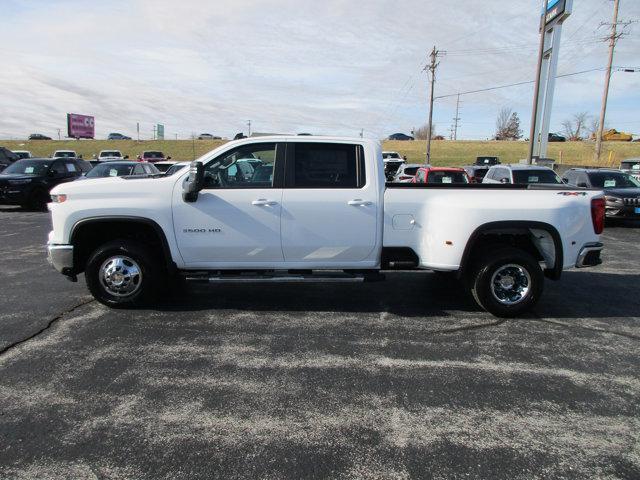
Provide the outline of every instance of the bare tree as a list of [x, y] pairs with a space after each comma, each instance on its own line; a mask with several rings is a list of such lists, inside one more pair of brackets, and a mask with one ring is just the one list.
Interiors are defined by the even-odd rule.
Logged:
[[517, 113], [510, 108], [506, 107], [500, 110], [496, 122], [496, 133], [494, 138], [497, 140], [516, 140], [522, 137], [522, 133], [520, 126], [520, 120]]
[[[416, 129], [413, 133], [416, 140], [426, 140], [428, 136], [428, 125], [424, 125]], [[435, 124], [432, 124], [432, 128], [431, 130], [432, 134], [432, 138], [435, 136], [436, 126]]]
[[589, 117], [588, 112], [579, 112], [581, 113], [574, 114], [572, 119], [565, 120], [562, 124], [563, 130], [568, 140], [572, 141], [583, 140], [583, 131], [586, 132], [587, 130], [587, 124]]

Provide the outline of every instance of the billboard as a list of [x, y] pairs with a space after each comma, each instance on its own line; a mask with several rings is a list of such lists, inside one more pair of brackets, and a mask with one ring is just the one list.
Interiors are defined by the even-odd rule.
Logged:
[[67, 137], [74, 138], [88, 138], [93, 139], [95, 135], [94, 117], [79, 114], [67, 113]]
[[157, 135], [157, 139], [160, 140], [164, 140], [164, 125], [162, 124], [157, 124], [157, 131], [156, 129]]
[[548, 0], [547, 5], [547, 9], [545, 17], [545, 25], [547, 25], [554, 20], [566, 14], [571, 13], [567, 9], [566, 0]]

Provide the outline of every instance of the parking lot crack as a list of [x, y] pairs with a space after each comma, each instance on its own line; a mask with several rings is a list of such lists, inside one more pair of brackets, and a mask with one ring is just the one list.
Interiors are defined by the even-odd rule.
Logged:
[[628, 333], [618, 331], [614, 331], [602, 328], [592, 327], [582, 325], [578, 325], [570, 324], [554, 320], [545, 319], [538, 317], [531, 319], [542, 323], [546, 323], [570, 329], [571, 328], [576, 328], [595, 332], [609, 334], [623, 337], [628, 338], [634, 340], [640, 340], [640, 336]]
[[50, 319], [46, 324], [46, 325], [34, 333], [25, 338], [15, 341], [4, 347], [0, 351], [0, 357], [17, 347], [37, 337], [48, 330], [62, 318], [78, 309], [95, 301], [93, 298], [79, 303], [67, 309]]

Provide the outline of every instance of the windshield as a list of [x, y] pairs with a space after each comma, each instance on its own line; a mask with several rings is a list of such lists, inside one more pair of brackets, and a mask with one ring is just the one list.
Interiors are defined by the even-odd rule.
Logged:
[[95, 167], [86, 174], [86, 178], [96, 178], [103, 177], [131, 175], [135, 166], [136, 165], [130, 164], [116, 164], [108, 162], [108, 163], [95, 166]]
[[400, 155], [398, 153], [394, 152], [384, 152], [383, 154], [383, 158], [386, 159], [400, 159]]
[[171, 175], [187, 166], [186, 162], [182, 164], [176, 164], [172, 166], [167, 170], [165, 174], [167, 175]]
[[47, 173], [50, 163], [46, 162], [30, 160], [18, 160], [12, 164], [2, 171], [2, 174], [18, 174], [39, 176], [44, 175]]
[[145, 158], [162, 158], [164, 157], [162, 153], [163, 152], [155, 151], [146, 151], [148, 152], [143, 152], [143, 155], [141, 155]]
[[414, 176], [418, 170], [420, 168], [418, 167], [408, 167], [407, 169], [406, 167], [402, 173], [402, 175]]
[[427, 178], [427, 183], [432, 184], [468, 183], [468, 178], [465, 172], [443, 171], [430, 171]]
[[594, 172], [589, 174], [589, 178], [593, 187], [602, 188], [635, 188], [640, 187], [640, 182], [631, 176], [621, 172]]
[[29, 152], [13, 152], [21, 159], [29, 158], [30, 156]]
[[621, 163], [621, 169], [638, 170], [640, 170], [640, 161], [626, 161]]
[[122, 156], [120, 152], [121, 151], [103, 151], [100, 153], [100, 157], [120, 157]]
[[514, 184], [560, 184], [562, 183], [559, 177], [551, 170], [513, 170]]
[[57, 151], [56, 153], [55, 151], [54, 157], [63, 158], [72, 158], [76, 156], [75, 153], [76, 152], [64, 151]]

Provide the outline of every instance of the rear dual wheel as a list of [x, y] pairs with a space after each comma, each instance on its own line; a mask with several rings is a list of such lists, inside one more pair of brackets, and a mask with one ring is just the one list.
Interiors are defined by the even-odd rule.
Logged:
[[485, 253], [483, 258], [476, 262], [475, 267], [471, 272], [470, 283], [471, 292], [477, 304], [487, 311], [499, 317], [514, 317], [531, 309], [539, 300], [543, 291], [544, 275], [537, 260], [530, 254], [522, 250], [510, 247], [502, 247]]

